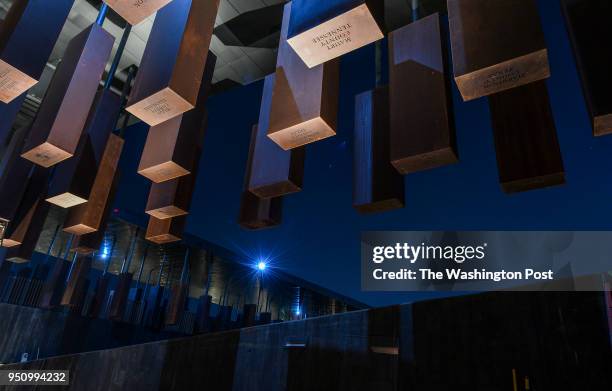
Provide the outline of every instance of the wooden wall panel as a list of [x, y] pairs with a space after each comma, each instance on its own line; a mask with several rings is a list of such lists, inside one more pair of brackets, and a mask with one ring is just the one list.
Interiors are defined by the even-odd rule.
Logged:
[[117, 0], [105, 0], [106, 4], [130, 24], [134, 26], [140, 23], [152, 15], [160, 9], [172, 1], [173, 0], [139, 0], [135, 1]]
[[[50, 8], [46, 2], [35, 0], [15, 0], [12, 4], [0, 28], [0, 101], [7, 104], [28, 90], [32, 85], [36, 84], [42, 73], [66, 19], [75, 0], [55, 0]], [[1, 120], [12, 121], [14, 117]]]
[[61, 63], [56, 70], [32, 127], [31, 134], [22, 156], [36, 164], [46, 167], [52, 166], [73, 156], [85, 126], [86, 121], [114, 42], [114, 37], [97, 24], [93, 24], [73, 38], [68, 45]]
[[[275, 226], [280, 224], [282, 220], [282, 197], [268, 198], [261, 198], [257, 196], [248, 189], [249, 178], [253, 178], [252, 170], [255, 146], [259, 135], [258, 126], [254, 125], [252, 130], [244, 182], [240, 205], [240, 209], [238, 222], [243, 228], [255, 230]], [[277, 148], [279, 146], [273, 145]]]
[[292, 0], [292, 15], [288, 35], [288, 42], [307, 66], [311, 68], [367, 45], [384, 37], [384, 0], [330, 0], [322, 1], [300, 0]]
[[189, 174], [196, 161], [196, 151], [199, 144], [201, 146], [205, 131], [206, 105], [216, 61], [214, 54], [209, 53], [205, 70], [195, 108], [188, 112], [156, 126], [152, 126], [149, 130], [138, 169], [140, 174], [157, 183], [166, 181]]
[[448, 0], [448, 9], [455, 80], [463, 97], [467, 101], [550, 77], [547, 49], [535, 0]]
[[291, 12], [291, 4], [285, 5], [277, 62], [276, 76], [273, 93], [268, 136], [275, 142], [284, 149], [291, 149], [329, 137], [336, 134], [338, 104], [339, 72], [339, 62], [335, 60], [329, 61], [321, 65], [309, 69], [286, 41], [288, 32]]
[[67, 208], [87, 202], [109, 135], [114, 130], [119, 115], [121, 103], [119, 96], [110, 90], [102, 89], [97, 94], [87, 120], [84, 132], [72, 158], [62, 162], [58, 165], [51, 184], [47, 201], [60, 207]]
[[390, 141], [389, 124], [389, 92], [387, 87], [379, 87], [374, 90], [365, 92], [356, 96], [355, 108], [354, 151], [353, 205], [359, 212], [364, 213], [380, 212], [404, 207], [404, 179], [394, 168], [389, 161], [389, 145]]
[[497, 159], [500, 182], [504, 191], [509, 193], [562, 184], [565, 182], [564, 168], [551, 107], [545, 82], [541, 81], [490, 96], [489, 100]]
[[448, 66], [445, 34], [442, 32], [439, 14], [433, 14], [392, 32], [389, 36], [389, 76], [390, 80], [389, 91], [391, 138], [390, 161], [400, 173], [407, 174], [453, 163], [458, 160], [456, 145], [454, 121], [450, 83], [447, 77]]
[[247, 186], [249, 191], [261, 198], [272, 198], [300, 191], [302, 186], [304, 171], [305, 147], [298, 147], [287, 152], [267, 137], [270, 121], [272, 98], [275, 81], [275, 73], [266, 77], [264, 82], [258, 126], [255, 134], [254, 147], [248, 161], [250, 165]]
[[108, 140], [91, 192], [88, 202], [71, 208], [64, 224], [64, 231], [77, 235], [82, 235], [96, 231], [100, 228], [113, 186], [117, 173], [117, 169], [123, 146], [124, 141], [121, 137], [111, 134]]
[[157, 125], [194, 108], [202, 81], [214, 25], [219, 5], [219, 0], [174, 0], [158, 12], [145, 50], [128, 104], [127, 110], [151, 126]]
[[599, 136], [612, 133], [612, 94], [610, 90], [612, 83], [612, 51], [603, 49], [600, 45], [601, 40], [612, 36], [612, 25], [609, 20], [612, 13], [612, 2], [604, 0], [562, 0], [561, 2], [569, 35], [581, 80], [585, 99], [591, 116], [594, 136]]
[[186, 221], [186, 216], [182, 216], [166, 219], [158, 219], [150, 215], [145, 237], [145, 239], [157, 244], [164, 244], [179, 241], [182, 239]]

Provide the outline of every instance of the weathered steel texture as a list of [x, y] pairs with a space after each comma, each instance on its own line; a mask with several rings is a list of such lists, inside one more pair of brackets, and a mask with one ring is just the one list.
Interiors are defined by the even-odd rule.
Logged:
[[97, 24], [93, 24], [73, 38], [68, 45], [63, 59], [53, 77], [32, 127], [29, 139], [22, 156], [38, 165], [49, 167], [73, 156], [82, 134], [103, 73], [114, 42], [114, 37]]
[[270, 121], [272, 98], [275, 82], [275, 73], [266, 77], [264, 82], [259, 119], [257, 130], [252, 136], [251, 141], [254, 145], [249, 155], [249, 166], [246, 186], [250, 192], [261, 198], [273, 198], [300, 191], [302, 187], [304, 171], [305, 147], [301, 147], [286, 151], [267, 137]]
[[165, 6], [173, 0], [136, 0], [132, 1], [120, 0], [105, 0], [105, 3], [130, 24], [132, 25], [136, 25], [140, 23], [157, 12], [157, 11]]
[[550, 74], [547, 49], [535, 0], [448, 0], [448, 9], [454, 72], [456, 81], [464, 100], [471, 100], [547, 78]]
[[20, 246], [28, 236], [35, 235], [41, 229], [48, 211], [48, 205], [43, 201], [48, 187], [48, 178], [49, 174], [46, 169], [40, 167], [36, 167], [29, 178], [20, 179], [27, 182], [26, 188], [14, 217], [5, 231], [3, 243], [4, 247]]
[[157, 244], [165, 244], [180, 241], [182, 237], [185, 226], [187, 216], [182, 216], [165, 219], [158, 219], [150, 215], [145, 237], [145, 239]]
[[540, 81], [490, 96], [489, 100], [500, 182], [504, 191], [510, 193], [557, 185], [565, 183], [565, 173], [547, 88], [544, 81]]
[[390, 141], [388, 88], [380, 87], [373, 90], [356, 95], [355, 105], [354, 149], [353, 162], [353, 207], [361, 213], [370, 213], [386, 211], [404, 207], [404, 180], [391, 164], [389, 158]]
[[[261, 198], [247, 189], [249, 178], [253, 178], [252, 167], [253, 165], [254, 151], [257, 139], [259, 133], [257, 125], [254, 125], [252, 130], [244, 182], [240, 205], [240, 210], [238, 219], [238, 223], [244, 228], [254, 230], [275, 226], [280, 224], [282, 219], [282, 197], [270, 198]], [[267, 156], [262, 156], [263, 160]], [[274, 145], [276, 148], [280, 147]]]
[[87, 202], [89, 197], [104, 150], [109, 136], [115, 128], [121, 105], [120, 97], [108, 89], [101, 89], [97, 94], [86, 123], [84, 131], [73, 157], [60, 163], [57, 167], [49, 192], [47, 201], [64, 208], [69, 208]]
[[216, 62], [216, 55], [209, 53], [197, 100], [194, 109], [149, 129], [145, 145], [138, 168], [138, 173], [157, 183], [164, 182], [182, 176], [188, 175], [200, 157], [195, 156], [199, 145], [201, 149], [205, 132], [206, 110], [206, 103], [209, 93]]
[[433, 14], [392, 32], [389, 37], [389, 74], [390, 136], [390, 161], [400, 173], [407, 174], [454, 163], [458, 161], [450, 81], [447, 76], [448, 68], [447, 50], [445, 44], [446, 34], [442, 32], [439, 14]]
[[[16, 0], [12, 4], [0, 28], [0, 101], [7, 104], [20, 96], [39, 80], [66, 19], [75, 0], [55, 0], [51, 8], [45, 1], [33, 0]], [[13, 115], [8, 117], [2, 116], [2, 121], [13, 122], [16, 110]]]
[[300, 0], [293, 0], [291, 7], [292, 16], [288, 31], [288, 42], [307, 66], [311, 68], [341, 56], [378, 40], [384, 38], [384, 0], [330, 0], [322, 1]]
[[203, 78], [208, 52], [220, 0], [174, 0], [158, 12], [145, 50], [128, 104], [127, 110], [151, 126], [157, 125], [194, 108]]
[[100, 228], [107, 210], [113, 185], [118, 174], [117, 169], [123, 146], [124, 141], [121, 137], [111, 134], [109, 138], [97, 172], [88, 202], [71, 208], [64, 224], [64, 231], [77, 235], [82, 235], [97, 231]]
[[273, 92], [270, 113], [268, 136], [282, 148], [286, 150], [296, 148], [332, 136], [336, 135], [338, 105], [339, 81], [339, 63], [336, 59], [309, 69], [286, 41], [291, 13], [291, 4], [286, 4], [284, 10], [282, 29], [277, 61], [276, 75]]
[[195, 163], [189, 175], [161, 183], [153, 183], [150, 189], [146, 207], [146, 213], [158, 219], [166, 219], [185, 215], [189, 213], [190, 206], [197, 177], [200, 153], [197, 153]]
[[612, 36], [612, 25], [609, 20], [612, 10], [612, 2], [604, 0], [562, 0], [561, 2], [569, 35], [582, 83], [583, 91], [592, 122], [594, 137], [612, 133], [612, 93], [609, 92], [612, 85], [612, 52], [603, 48], [601, 42]]

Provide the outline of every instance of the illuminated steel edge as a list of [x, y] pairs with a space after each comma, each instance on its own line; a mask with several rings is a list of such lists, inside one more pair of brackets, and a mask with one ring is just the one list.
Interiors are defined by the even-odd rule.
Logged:
[[392, 32], [389, 37], [389, 63], [390, 161], [400, 174], [408, 174], [458, 162], [450, 81], [447, 76], [448, 66], [445, 34], [441, 31], [440, 14], [433, 14]]
[[292, 16], [287, 35], [287, 42], [299, 56], [308, 68], [312, 68], [384, 38], [384, 0], [329, 0], [323, 1], [301, 0], [292, 0], [291, 5]]
[[547, 49], [535, 0], [497, 0], [493, 2], [489, 0], [448, 0], [448, 10], [454, 73], [456, 83], [465, 101], [472, 100], [550, 77]]
[[260, 198], [247, 189], [248, 179], [251, 175], [255, 145], [258, 133], [258, 126], [254, 125], [252, 129], [249, 150], [245, 172], [245, 178], [241, 197], [238, 224], [244, 228], [251, 230], [261, 229], [280, 225], [282, 220], [282, 197], [266, 198]]
[[[145, 50], [126, 110], [151, 126], [160, 124], [194, 108], [203, 78], [209, 48], [219, 4], [219, 0], [196, 1], [186, 0], [174, 0], [158, 12]], [[202, 50], [193, 50], [198, 47]]]
[[338, 107], [339, 71], [339, 63], [337, 59], [309, 69], [287, 43], [286, 39], [291, 15], [291, 3], [285, 5], [277, 62], [276, 75], [272, 97], [272, 103], [270, 111], [270, 125], [266, 135], [282, 148], [286, 150], [292, 149], [336, 135]]
[[73, 156], [80, 140], [105, 67], [113, 46], [114, 37], [97, 24], [93, 24], [71, 40], [68, 45], [61, 63], [53, 76], [44, 100], [41, 105], [22, 156], [36, 164], [45, 167], [49, 167]]

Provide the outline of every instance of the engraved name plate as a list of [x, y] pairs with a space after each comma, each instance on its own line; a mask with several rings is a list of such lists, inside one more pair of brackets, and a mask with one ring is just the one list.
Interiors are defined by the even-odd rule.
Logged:
[[106, 4], [111, 8], [131, 25], [137, 25], [166, 5], [173, 0], [105, 0]]
[[285, 5], [274, 87], [272, 97], [272, 105], [270, 111], [270, 122], [267, 136], [285, 150], [292, 149], [336, 135], [338, 100], [339, 72], [337, 60], [333, 60], [309, 69], [289, 46], [286, 41], [291, 15], [291, 4]]
[[448, 0], [448, 10], [455, 81], [465, 101], [471, 100], [550, 77], [547, 49], [535, 0]]
[[293, 0], [291, 7], [292, 17], [290, 23], [287, 42], [309, 68], [314, 67], [367, 45], [384, 37], [383, 28], [384, 0], [329, 0], [323, 1], [301, 0]]
[[193, 109], [196, 104], [205, 69], [211, 39], [220, 0], [174, 0], [158, 12], [136, 77], [126, 110], [151, 126], [160, 124]]

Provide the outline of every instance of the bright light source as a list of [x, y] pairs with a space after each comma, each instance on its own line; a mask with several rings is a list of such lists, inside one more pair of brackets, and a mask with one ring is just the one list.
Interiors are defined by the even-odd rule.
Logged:
[[301, 315], [301, 312], [298, 308], [295, 312], [295, 313], [297, 316]]
[[263, 271], [265, 270], [267, 266], [265, 262], [261, 261], [257, 263], [257, 268], [259, 271]]

